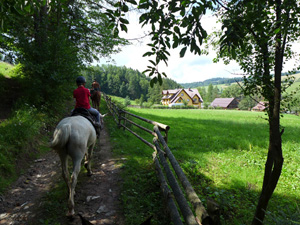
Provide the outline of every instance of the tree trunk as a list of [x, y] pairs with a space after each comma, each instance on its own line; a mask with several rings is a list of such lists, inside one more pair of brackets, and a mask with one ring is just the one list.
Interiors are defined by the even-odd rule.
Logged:
[[[273, 98], [269, 98], [269, 147], [267, 159], [265, 166], [265, 171], [263, 183], [262, 190], [253, 220], [251, 225], [259, 225], [263, 224], [268, 203], [275, 189], [281, 174], [283, 162], [282, 149], [282, 141], [281, 136], [284, 131], [280, 131], [280, 111], [281, 89], [281, 78], [282, 64], [284, 45], [281, 41], [282, 38], [281, 31], [276, 34], [275, 65], [274, 89]], [[276, 9], [277, 25], [280, 29], [281, 10], [280, 9], [281, 4], [281, 0], [276, 0]]]
[[256, 210], [255, 215], [252, 222], [252, 225], [264, 224], [263, 223], [268, 203], [275, 189], [281, 173], [283, 162], [281, 142], [281, 134], [277, 128], [279, 124], [275, 121], [270, 121], [270, 131], [269, 148], [268, 155], [265, 167], [265, 172], [262, 190]]

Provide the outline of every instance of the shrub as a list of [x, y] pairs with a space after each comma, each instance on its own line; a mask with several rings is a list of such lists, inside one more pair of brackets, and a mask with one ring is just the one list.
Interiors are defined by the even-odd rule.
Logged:
[[151, 102], [144, 102], [143, 105], [143, 107], [147, 108], [151, 108], [153, 105], [153, 103]]
[[31, 152], [25, 151], [30, 144], [36, 136], [40, 133], [40, 129], [44, 127], [44, 114], [39, 112], [34, 106], [25, 105], [25, 106], [18, 110], [13, 114], [11, 118], [6, 120], [0, 124], [0, 192], [4, 190], [4, 189], [8, 184], [16, 175], [15, 165], [18, 159], [24, 154], [30, 155]]
[[123, 103], [125, 107], [126, 107], [131, 104], [131, 102], [129, 96], [126, 96], [125, 100], [124, 98], [124, 103]]

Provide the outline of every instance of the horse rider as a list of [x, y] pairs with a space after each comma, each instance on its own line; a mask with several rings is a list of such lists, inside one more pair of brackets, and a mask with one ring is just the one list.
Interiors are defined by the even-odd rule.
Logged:
[[100, 91], [100, 86], [98, 82], [97, 82], [95, 78], [92, 84], [92, 89], [96, 91]]
[[78, 88], [73, 91], [73, 96], [76, 100], [76, 103], [75, 108], [84, 108], [88, 110], [96, 119], [96, 126], [99, 126], [100, 128], [100, 114], [98, 110], [94, 108], [93, 109], [90, 105], [89, 97], [91, 96], [89, 89], [85, 88], [86, 80], [83, 76], [78, 76], [80, 77], [77, 77], [76, 81]]

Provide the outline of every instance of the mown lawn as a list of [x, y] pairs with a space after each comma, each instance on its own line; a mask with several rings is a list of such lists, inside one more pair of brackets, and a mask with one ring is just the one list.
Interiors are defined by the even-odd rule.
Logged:
[[[188, 176], [200, 198], [206, 204], [207, 197], [213, 198], [220, 204], [222, 224], [250, 224], [254, 213], [259, 194], [261, 189], [268, 146], [268, 126], [265, 113], [256, 112], [213, 110], [175, 110], [153, 109], [129, 109], [134, 113], [145, 118], [166, 124], [170, 126], [168, 143], [171, 150]], [[300, 171], [299, 162], [300, 142], [297, 137], [300, 132], [300, 118], [293, 115], [284, 115], [281, 121], [282, 125], [285, 129], [283, 136], [283, 152], [285, 161], [281, 177], [269, 205], [265, 224], [300, 224], [300, 212], [298, 208], [300, 201], [300, 190], [299, 185]], [[114, 142], [123, 142], [114, 146], [123, 150], [118, 153], [127, 155], [129, 163], [133, 159], [140, 164], [140, 168], [151, 163], [151, 149], [138, 140], [128, 132], [124, 131], [113, 137]]]

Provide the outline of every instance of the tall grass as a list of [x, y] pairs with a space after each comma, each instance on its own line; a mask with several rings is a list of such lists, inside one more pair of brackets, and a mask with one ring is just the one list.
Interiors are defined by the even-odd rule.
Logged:
[[[255, 112], [212, 110], [177, 110], [129, 109], [134, 113], [143, 117], [169, 125], [171, 128], [169, 132], [169, 147], [185, 171], [204, 204], [208, 196], [214, 199], [221, 205], [222, 219], [222, 224], [250, 224], [261, 189], [268, 146], [268, 124], [264, 113]], [[300, 146], [296, 135], [300, 133], [299, 117], [292, 115], [284, 115], [281, 122], [285, 129], [283, 136], [283, 152], [285, 161], [281, 177], [268, 208], [266, 224], [291, 224], [295, 224], [295, 221], [300, 221], [298, 205], [300, 204], [300, 190], [299, 185], [300, 171], [299, 166], [300, 158], [299, 154]], [[116, 147], [122, 149], [121, 153], [136, 159], [140, 164], [149, 165], [151, 161], [151, 149], [134, 141], [135, 137], [125, 131], [123, 136], [117, 135], [113, 138], [117, 142]]]

